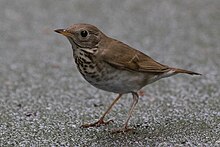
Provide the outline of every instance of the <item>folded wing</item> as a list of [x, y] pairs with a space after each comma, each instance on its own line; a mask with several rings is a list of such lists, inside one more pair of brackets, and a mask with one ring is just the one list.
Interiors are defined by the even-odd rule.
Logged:
[[108, 48], [103, 50], [102, 53], [103, 60], [107, 63], [115, 67], [115, 68], [127, 70], [142, 72], [162, 73], [167, 72], [171, 69], [168, 66], [161, 64], [154, 60], [152, 58], [137, 50], [132, 48], [129, 46], [123, 43], [116, 40], [114, 40], [109, 44]]

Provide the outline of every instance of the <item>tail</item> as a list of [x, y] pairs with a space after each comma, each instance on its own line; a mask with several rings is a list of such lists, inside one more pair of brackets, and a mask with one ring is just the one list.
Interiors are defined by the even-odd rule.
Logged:
[[172, 68], [173, 71], [174, 69], [174, 73], [184, 73], [192, 75], [202, 75], [202, 74], [191, 71], [185, 70], [184, 69]]

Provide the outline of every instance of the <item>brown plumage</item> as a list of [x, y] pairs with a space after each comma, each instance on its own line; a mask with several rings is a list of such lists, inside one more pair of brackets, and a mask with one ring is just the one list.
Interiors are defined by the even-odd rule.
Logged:
[[73, 53], [77, 67], [80, 72], [87, 81], [94, 86], [100, 89], [111, 92], [118, 93], [119, 95], [110, 106], [104, 114], [97, 122], [90, 124], [82, 125], [82, 127], [90, 127], [103, 125], [108, 123], [111, 121], [104, 122], [104, 118], [110, 111], [112, 107], [120, 98], [123, 94], [128, 93], [132, 93], [133, 97], [133, 102], [129, 112], [128, 117], [123, 127], [116, 131], [117, 132], [126, 131], [130, 130], [127, 126], [134, 108], [138, 101], [138, 96], [137, 91], [146, 85], [154, 82], [162, 78], [168, 77], [180, 73], [184, 73], [194, 75], [201, 75], [198, 73], [182, 69], [170, 67], [166, 65], [160, 63], [154, 60], [150, 57], [143, 53], [117, 40], [111, 38], [107, 36], [103, 33], [96, 27], [92, 25], [88, 24], [76, 24], [71, 26], [66, 29], [59, 29], [54, 32], [60, 33], [67, 37], [71, 44], [72, 45]]

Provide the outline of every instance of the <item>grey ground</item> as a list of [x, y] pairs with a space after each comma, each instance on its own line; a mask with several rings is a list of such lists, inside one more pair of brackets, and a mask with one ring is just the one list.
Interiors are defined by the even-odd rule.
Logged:
[[[220, 37], [220, 0], [127, 0], [123, 1], [115, 0], [110, 1], [86, 0], [0, 0], [0, 146], [148, 146], [220, 146]], [[110, 36], [125, 42], [151, 56], [158, 61], [173, 66], [184, 68], [202, 73], [204, 76], [196, 76], [180, 75], [157, 82], [144, 88], [144, 96], [141, 97], [130, 123], [135, 130], [126, 134], [111, 134], [110, 130], [122, 125], [126, 117], [132, 99], [130, 95], [125, 95], [115, 107], [108, 117], [116, 121], [112, 124], [98, 128], [85, 129], [79, 128], [81, 124], [94, 121], [100, 116], [116, 95], [99, 90], [89, 85], [77, 71], [72, 59], [72, 51], [67, 39], [53, 32], [53, 29], [62, 28], [78, 22], [90, 23], [97, 26], [104, 32]]]

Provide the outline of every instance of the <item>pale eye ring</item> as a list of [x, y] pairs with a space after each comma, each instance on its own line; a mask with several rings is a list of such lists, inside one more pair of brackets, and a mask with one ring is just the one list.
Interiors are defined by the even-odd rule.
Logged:
[[88, 31], [84, 30], [83, 29], [80, 33], [80, 34], [83, 38], [88, 36]]

